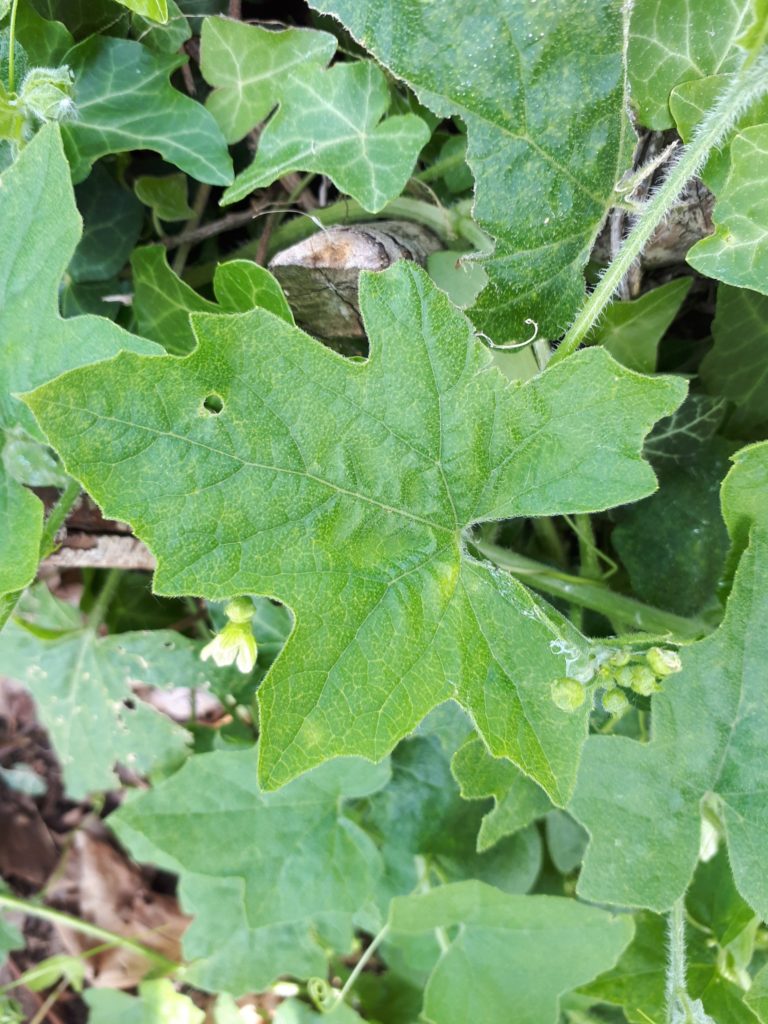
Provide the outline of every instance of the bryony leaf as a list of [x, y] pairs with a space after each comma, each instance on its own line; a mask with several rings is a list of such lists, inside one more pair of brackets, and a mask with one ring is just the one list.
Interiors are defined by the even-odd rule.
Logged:
[[746, 56], [739, 38], [753, 23], [755, 0], [638, 0], [633, 4], [628, 60], [632, 101], [641, 124], [656, 131], [674, 127], [668, 103], [671, 90], [683, 82], [737, 70]]
[[733, 138], [730, 145], [730, 167], [722, 187], [719, 191], [713, 214], [716, 233], [696, 243], [688, 253], [687, 261], [699, 272], [732, 285], [768, 294], [768, 200], [761, 185], [768, 173], [768, 123], [744, 129]]
[[331, 34], [293, 28], [280, 32], [221, 18], [204, 21], [201, 39], [201, 71], [208, 82], [215, 87], [207, 103], [230, 142], [238, 141], [277, 106], [277, 111], [260, 134], [256, 158], [224, 194], [224, 202], [232, 202], [294, 170], [314, 171], [329, 176], [339, 190], [353, 197], [365, 208], [375, 213], [403, 190], [420, 150], [429, 139], [429, 127], [413, 113], [384, 118], [390, 103], [389, 87], [383, 71], [369, 60], [327, 66], [336, 51], [337, 41]]
[[609, 305], [599, 323], [587, 338], [587, 343], [603, 345], [620, 363], [639, 372], [650, 373], [655, 370], [659, 343], [679, 311], [692, 283], [692, 278], [683, 277], [669, 282], [651, 290], [637, 299], [628, 301], [616, 301]]
[[461, 789], [461, 796], [469, 801], [493, 797], [495, 807], [484, 816], [477, 838], [477, 850], [481, 852], [493, 846], [504, 837], [515, 833], [546, 813], [551, 805], [544, 791], [508, 760], [494, 758], [490, 755], [479, 737], [473, 737], [458, 750], [452, 759], [451, 770]]
[[88, 988], [82, 996], [89, 1009], [89, 1024], [114, 1024], [118, 1021], [123, 1024], [203, 1024], [207, 1014], [196, 1006], [189, 997], [177, 992], [168, 978], [140, 982], [137, 997], [118, 990], [99, 988]]
[[630, 916], [616, 916], [572, 900], [547, 896], [511, 896], [481, 882], [469, 881], [442, 886], [422, 895], [396, 898], [391, 904], [390, 925], [394, 933], [419, 934], [438, 928], [460, 927], [432, 973], [425, 994], [423, 1019], [434, 1024], [490, 1024], [508, 1019], [513, 1007], [515, 1024], [556, 1024], [560, 995], [588, 981], [614, 964], [633, 936], [634, 927]]
[[290, 323], [293, 317], [280, 285], [269, 271], [250, 261], [236, 260], [220, 263], [215, 270], [213, 285], [218, 304], [202, 297], [175, 274], [168, 264], [164, 246], [154, 245], [137, 249], [131, 259], [134, 287], [134, 310], [140, 332], [163, 345], [167, 351], [176, 354], [189, 353], [195, 346], [196, 340], [190, 321], [190, 312], [244, 312], [257, 307], [266, 309]]
[[768, 296], [742, 288], [734, 288], [721, 283], [717, 293], [716, 315], [712, 327], [714, 345], [701, 364], [700, 375], [705, 387], [711, 395], [727, 397], [736, 407], [729, 419], [729, 431], [751, 431], [768, 422]]
[[60, 618], [73, 610], [54, 599], [43, 589], [26, 596], [20, 616], [11, 621], [0, 635], [0, 658], [5, 674], [28, 685], [61, 764], [67, 793], [76, 799], [117, 786], [114, 765], [120, 763], [142, 775], [155, 768], [174, 766], [185, 757], [188, 733], [134, 694], [134, 687], [209, 687], [213, 669], [199, 661], [200, 645], [170, 630], [156, 630], [100, 636], [77, 620], [61, 623]]
[[103, 36], [91, 36], [68, 53], [67, 62], [75, 74], [74, 100], [78, 117], [63, 126], [63, 137], [74, 180], [79, 181], [87, 176], [94, 161], [105, 154], [126, 152], [135, 149], [152, 149], [200, 182], [226, 186], [232, 179], [232, 166], [225, 141], [215, 121], [205, 107], [179, 92], [169, 82], [169, 75], [186, 61], [183, 57], [156, 53], [134, 41]]
[[422, 102], [442, 117], [459, 115], [467, 126], [467, 161], [475, 177], [475, 218], [497, 240], [493, 255], [483, 264], [491, 280], [471, 314], [478, 326], [499, 341], [529, 337], [526, 317], [535, 319], [543, 337], [557, 337], [584, 299], [583, 268], [600, 225], [616, 197], [613, 190], [631, 158], [631, 133], [625, 111], [622, 6], [610, 0], [592, 0], [575, 11], [571, 4], [531, 3], [526, 0], [444, 0], [440, 3], [402, 0], [314, 0], [312, 7], [339, 18], [354, 36], [390, 70], [407, 81]]
[[[585, 746], [579, 777], [571, 808], [592, 836], [577, 889], [587, 899], [666, 911], [688, 886], [699, 851], [700, 801], [705, 794], [712, 794], [726, 828], [731, 865], [738, 891], [762, 917], [768, 910], [761, 851], [768, 840], [768, 819], [759, 755], [768, 731], [768, 717], [763, 668], [768, 657], [768, 594], [763, 584], [768, 565], [768, 530], [756, 523], [737, 570], [724, 621], [714, 634], [682, 651], [683, 671], [665, 682], [663, 691], [653, 699], [653, 737], [647, 745], [622, 737], [590, 737]], [[768, 446], [758, 449], [764, 466]]]
[[181, 906], [196, 918], [183, 937], [185, 958], [192, 962], [185, 979], [203, 988], [240, 994], [264, 989], [282, 973], [304, 978], [327, 973], [327, 947], [342, 951], [351, 945], [353, 917], [371, 897], [382, 867], [380, 857], [369, 837], [344, 814], [343, 801], [372, 793], [387, 782], [389, 767], [348, 759], [334, 761], [274, 793], [262, 793], [256, 781], [256, 751], [252, 750], [196, 755], [173, 776], [127, 804], [109, 818], [110, 825], [135, 858], [179, 873]]
[[[32, 416], [15, 396], [66, 370], [113, 354], [123, 347], [143, 352], [160, 351], [150, 342], [132, 336], [105, 319], [93, 315], [63, 320], [58, 311], [58, 288], [80, 236], [80, 221], [57, 127], [52, 125], [39, 132], [0, 178], [0, 222], [3, 226], [4, 242], [0, 250], [0, 433], [19, 425], [37, 438], [41, 436]], [[0, 544], [0, 594], [13, 592], [31, 582], [35, 572], [44, 510], [38, 499], [0, 471], [0, 490], [7, 514]]]
[[513, 760], [561, 804], [570, 792], [586, 727], [587, 707], [566, 715], [552, 702], [549, 683], [588, 655], [585, 642], [571, 624], [510, 577], [468, 556], [463, 533], [475, 521], [600, 509], [642, 497], [654, 488], [654, 475], [640, 455], [642, 439], [654, 420], [678, 406], [686, 387], [680, 380], [643, 378], [617, 365], [602, 349], [588, 349], [523, 385], [505, 380], [466, 319], [419, 268], [402, 260], [381, 274], [361, 274], [360, 299], [372, 351], [366, 364], [344, 359], [269, 312], [192, 317], [200, 345], [187, 359], [124, 356], [62, 379], [26, 398], [66, 465], [112, 517], [129, 522], [157, 555], [156, 592], [224, 598], [244, 593], [269, 594], [293, 608], [296, 627], [259, 691], [261, 718], [260, 779], [270, 789], [338, 753], [380, 759], [436, 705], [453, 697], [471, 712], [491, 752]]

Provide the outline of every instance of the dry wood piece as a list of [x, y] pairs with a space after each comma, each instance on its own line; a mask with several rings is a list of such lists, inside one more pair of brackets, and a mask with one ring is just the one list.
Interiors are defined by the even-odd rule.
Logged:
[[277, 254], [268, 265], [282, 286], [298, 322], [312, 333], [325, 338], [365, 338], [358, 302], [358, 278], [361, 270], [381, 271], [400, 259], [412, 260], [423, 266], [429, 254], [443, 247], [436, 236], [422, 225], [404, 221], [382, 221], [375, 224], [360, 224], [324, 230]]

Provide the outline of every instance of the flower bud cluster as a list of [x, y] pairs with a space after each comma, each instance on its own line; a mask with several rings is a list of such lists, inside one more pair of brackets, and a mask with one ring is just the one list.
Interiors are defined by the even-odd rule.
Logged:
[[628, 648], [615, 650], [604, 649], [599, 658], [599, 667], [591, 680], [585, 683], [568, 676], [556, 680], [551, 687], [552, 700], [559, 709], [570, 713], [575, 711], [584, 704], [589, 693], [593, 704], [595, 691], [602, 690], [600, 703], [604, 711], [613, 716], [623, 715], [631, 705], [626, 691], [631, 691], [640, 696], [648, 697], [660, 691], [663, 679], [681, 670], [682, 666], [680, 656], [676, 651], [656, 646], [644, 652], [634, 652]]

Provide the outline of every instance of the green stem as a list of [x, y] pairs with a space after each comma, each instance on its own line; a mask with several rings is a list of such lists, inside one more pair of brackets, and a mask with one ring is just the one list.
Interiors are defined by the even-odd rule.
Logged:
[[9, 93], [13, 93], [15, 89], [15, 45], [16, 23], [18, 4], [18, 0], [13, 0], [11, 10], [9, 29], [9, 44], [8, 67], [8, 89]]
[[96, 632], [103, 621], [122, 575], [122, 570], [115, 568], [108, 570], [106, 578], [100, 590], [88, 615], [88, 628]]
[[[211, 186], [207, 184], [201, 184], [197, 191], [193, 205], [193, 215], [184, 225], [182, 233], [189, 233], [198, 228], [200, 224], [211, 193]], [[180, 278], [184, 269], [188, 255], [192, 247], [192, 243], [188, 241], [178, 246], [172, 264], [173, 270]]]
[[644, 206], [634, 226], [596, 287], [591, 293], [552, 358], [552, 363], [562, 360], [577, 349], [611, 301], [622, 280], [672, 207], [688, 181], [698, 173], [713, 150], [720, 146], [743, 112], [768, 91], [768, 56], [764, 56], [735, 76], [716, 104], [705, 115], [691, 141], [682, 151], [661, 185]]
[[177, 972], [180, 965], [138, 941], [114, 933], [60, 911], [4, 894], [0, 894], [0, 908], [15, 910], [26, 915], [66, 927], [85, 935], [134, 952], [153, 962], [165, 973]]
[[598, 579], [602, 576], [599, 562], [597, 545], [590, 515], [585, 513], [575, 514], [574, 519], [575, 529], [579, 547], [580, 563], [580, 576], [592, 579]]
[[686, 981], [685, 913], [684, 897], [680, 897], [671, 908], [668, 921], [668, 957], [666, 977], [666, 1002], [667, 1024], [672, 1024], [677, 1019], [676, 1012], [681, 1007], [688, 1011], [690, 1001], [687, 994]]
[[465, 151], [457, 151], [451, 155], [440, 159], [422, 171], [413, 175], [413, 179], [421, 182], [428, 183], [443, 177], [445, 173], [459, 166], [465, 162]]
[[485, 558], [519, 578], [534, 589], [550, 595], [560, 597], [572, 603], [598, 612], [613, 620], [618, 620], [636, 630], [656, 634], [670, 634], [690, 641], [710, 632], [709, 626], [701, 619], [683, 617], [648, 605], [612, 590], [604, 583], [556, 571], [546, 565], [475, 536], [469, 543]]
[[362, 954], [339, 993], [334, 1008], [342, 1004], [358, 978], [373, 955], [385, 938], [389, 930], [389, 924], [385, 924]]

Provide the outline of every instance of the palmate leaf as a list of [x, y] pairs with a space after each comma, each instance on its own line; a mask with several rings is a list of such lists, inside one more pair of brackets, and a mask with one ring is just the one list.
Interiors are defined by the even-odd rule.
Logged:
[[615, 200], [614, 187], [631, 159], [631, 137], [625, 110], [621, 5], [613, 0], [592, 0], [587, 4], [561, 0], [533, 3], [528, 0], [448, 0], [436, 4], [419, 0], [315, 0], [314, 8], [338, 17], [358, 41], [413, 88], [422, 103], [442, 116], [459, 115], [467, 126], [467, 160], [476, 180], [474, 216], [497, 243], [492, 256], [483, 263], [491, 281], [471, 313], [474, 322], [498, 341], [528, 337], [530, 330], [523, 320], [533, 317], [544, 337], [557, 337], [582, 302], [584, 293], [583, 269], [599, 226]]
[[556, 1024], [560, 994], [588, 981], [614, 964], [632, 938], [634, 929], [631, 916], [616, 916], [573, 900], [547, 896], [519, 896], [506, 894], [481, 882], [469, 881], [437, 887], [426, 894], [393, 899], [389, 924], [396, 935], [422, 933], [458, 925], [460, 929], [434, 969], [427, 986], [422, 1019], [433, 1024], [492, 1024], [509, 1019], [513, 1010], [515, 1024]]
[[157, 22], [164, 23], [168, 21], [168, 7], [167, 0], [116, 0], [120, 3], [135, 13]]
[[490, 755], [479, 737], [471, 737], [454, 755], [451, 765], [452, 772], [461, 789], [462, 798], [469, 800], [477, 800], [493, 797], [495, 807], [484, 816], [477, 838], [477, 850], [481, 852], [493, 846], [506, 836], [513, 834], [545, 814], [551, 808], [551, 803], [541, 788], [519, 771], [517, 767], [504, 759], [495, 759]]
[[374, 766], [356, 759], [337, 759], [274, 793], [261, 792], [256, 779], [256, 751], [252, 750], [195, 755], [173, 776], [127, 804], [108, 819], [111, 827], [137, 860], [149, 862], [180, 874], [180, 900], [185, 910], [196, 917], [184, 936], [184, 955], [191, 963], [185, 979], [203, 988], [240, 994], [264, 989], [283, 973], [303, 978], [325, 974], [328, 947], [341, 951], [351, 946], [353, 918], [372, 896], [383, 865], [372, 840], [345, 815], [344, 802], [363, 797], [387, 784], [389, 765]]
[[73, 608], [51, 597], [45, 589], [34, 588], [23, 600], [21, 615], [9, 623], [0, 635], [0, 663], [5, 674], [28, 685], [61, 764], [67, 793], [76, 799], [117, 786], [114, 765], [120, 763], [141, 774], [159, 767], [176, 766], [186, 754], [188, 733], [134, 694], [133, 686], [209, 688], [224, 672], [199, 661], [200, 645], [170, 630], [139, 631], [100, 637], [85, 624]]
[[[123, 347], [146, 353], [159, 350], [153, 343], [132, 336], [105, 319], [93, 315], [63, 320], [58, 311], [58, 286], [79, 239], [81, 224], [57, 127], [43, 128], [0, 179], [0, 216], [4, 240], [0, 253], [0, 433], [19, 425], [36, 437], [41, 437], [33, 418], [15, 396], [66, 370], [113, 354]], [[0, 595], [16, 591], [31, 582], [36, 570], [43, 517], [43, 504], [0, 469], [0, 501], [4, 507], [3, 527], [0, 537]]]
[[296, 614], [295, 629], [259, 692], [262, 734], [259, 779], [269, 789], [342, 752], [380, 759], [436, 705], [453, 697], [469, 710], [491, 751], [512, 759], [560, 804], [570, 792], [586, 727], [587, 707], [570, 716], [554, 706], [548, 686], [588, 653], [577, 630], [513, 579], [468, 557], [462, 534], [475, 521], [591, 510], [637, 499], [654, 489], [654, 475], [639, 453], [650, 424], [678, 406], [686, 388], [679, 379], [647, 379], [621, 367], [600, 349], [587, 350], [522, 386], [504, 379], [469, 323], [418, 267], [401, 261], [383, 273], [361, 275], [361, 306], [372, 348], [367, 364], [344, 359], [262, 309], [239, 316], [192, 315], [200, 346], [186, 359], [124, 356], [60, 379], [26, 398], [65, 464], [113, 517], [129, 522], [157, 555], [156, 591], [221, 598], [243, 593], [264, 593], [286, 602]]
[[[730, 859], [738, 891], [763, 918], [768, 914], [768, 892], [765, 886], [761, 855], [768, 837], [768, 810], [761, 767], [768, 726], [764, 665], [768, 656], [768, 594], [764, 585], [768, 556], [768, 534], [763, 523], [756, 523], [737, 570], [724, 621], [714, 634], [682, 651], [683, 671], [670, 679], [653, 703], [653, 737], [646, 745], [621, 737], [590, 737], [586, 744], [571, 809], [592, 836], [577, 890], [587, 899], [661, 911], [668, 909], [688, 886], [697, 857], [700, 835], [700, 802], [706, 793], [715, 801], [727, 833]], [[752, 460], [765, 467], [768, 445], [752, 449]], [[731, 523], [726, 489], [726, 521]], [[742, 468], [738, 463], [731, 475], [737, 478]]]
[[674, 127], [669, 108], [669, 95], [680, 83], [737, 70], [745, 58], [743, 34], [756, 23], [756, 0], [635, 0], [632, 13], [628, 61], [632, 101], [641, 124], [656, 131]]
[[135, 149], [152, 149], [200, 182], [226, 186], [232, 179], [232, 165], [225, 141], [214, 119], [203, 105], [182, 94], [169, 83], [169, 75], [184, 62], [184, 58], [154, 52], [138, 42], [104, 36], [91, 36], [68, 53], [67, 62], [74, 72], [77, 117], [63, 126], [64, 141], [74, 180], [79, 181], [87, 176], [94, 161], [105, 154], [126, 152]]
[[382, 120], [390, 104], [389, 86], [383, 72], [370, 60], [326, 66], [336, 52], [337, 42], [333, 35], [294, 27], [281, 32], [216, 17], [203, 22], [201, 41], [201, 71], [214, 89], [207, 104], [230, 142], [239, 141], [278, 105], [278, 109], [260, 135], [256, 157], [224, 194], [224, 202], [233, 202], [291, 171], [302, 170], [326, 174], [341, 191], [358, 200], [365, 209], [375, 212], [402, 192], [420, 151], [430, 137], [427, 125], [414, 114], [395, 115]]

